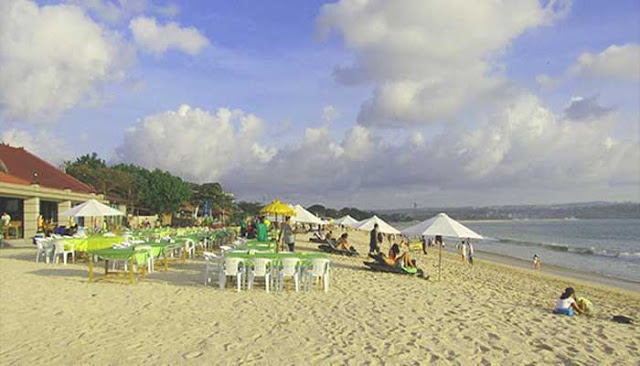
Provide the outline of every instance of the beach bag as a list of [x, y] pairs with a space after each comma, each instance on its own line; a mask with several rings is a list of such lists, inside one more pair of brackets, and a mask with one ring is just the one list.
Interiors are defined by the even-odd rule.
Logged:
[[633, 319], [630, 318], [625, 316], [619, 315], [617, 315], [612, 317], [612, 321], [619, 323], [626, 324], [633, 324]]

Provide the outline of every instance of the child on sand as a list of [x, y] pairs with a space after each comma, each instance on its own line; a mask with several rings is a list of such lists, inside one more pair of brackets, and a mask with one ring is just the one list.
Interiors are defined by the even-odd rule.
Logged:
[[574, 289], [571, 287], [567, 287], [558, 300], [557, 299], [556, 306], [554, 312], [558, 314], [562, 314], [572, 316], [575, 314], [579, 314], [584, 312], [584, 309], [579, 307], [576, 301], [576, 297]]
[[535, 270], [539, 270], [541, 266], [541, 264], [539, 256], [536, 254], [534, 254], [533, 259], [533, 266]]

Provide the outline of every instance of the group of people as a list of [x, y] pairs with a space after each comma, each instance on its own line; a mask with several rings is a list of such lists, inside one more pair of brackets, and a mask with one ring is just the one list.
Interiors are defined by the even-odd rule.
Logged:
[[[243, 218], [240, 223], [241, 237], [249, 239], [257, 239], [258, 241], [265, 242], [269, 241], [268, 233], [271, 228], [272, 224], [270, 220], [263, 216], [250, 218]], [[295, 234], [292, 226], [290, 217], [286, 216], [283, 223], [279, 227], [280, 231], [277, 241], [278, 245], [285, 244], [290, 252], [294, 252], [295, 248]]]
[[405, 251], [404, 253], [400, 254], [400, 246], [396, 243], [392, 244], [387, 256], [381, 251], [380, 246], [382, 244], [384, 237], [380, 231], [379, 233], [379, 225], [376, 223], [370, 233], [370, 245], [369, 256], [377, 256], [385, 264], [391, 267], [406, 268], [417, 268], [415, 259], [413, 259], [409, 251]]
[[469, 239], [465, 240], [462, 240], [460, 244], [458, 246], [458, 252], [460, 253], [462, 261], [464, 262], [468, 261], [469, 265], [473, 265], [474, 252], [474, 248], [473, 245]]
[[572, 287], [567, 287], [556, 302], [556, 306], [554, 312], [558, 314], [562, 314], [570, 316], [581, 314], [585, 314], [590, 313], [593, 307], [592, 303], [587, 299], [583, 297], [576, 296], [575, 291]]

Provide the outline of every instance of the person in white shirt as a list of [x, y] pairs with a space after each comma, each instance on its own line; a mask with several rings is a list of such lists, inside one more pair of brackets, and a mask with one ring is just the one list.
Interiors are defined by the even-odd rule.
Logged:
[[584, 311], [577, 305], [576, 301], [575, 290], [571, 287], [567, 287], [556, 302], [555, 312], [568, 315], [579, 314]]
[[473, 265], [473, 263], [474, 249], [472, 244], [469, 239], [467, 239], [468, 253], [468, 260], [470, 265]]

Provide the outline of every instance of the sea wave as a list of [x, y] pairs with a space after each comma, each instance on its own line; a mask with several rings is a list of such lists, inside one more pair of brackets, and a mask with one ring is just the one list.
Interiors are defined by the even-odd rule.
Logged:
[[581, 247], [573, 246], [561, 243], [549, 243], [533, 242], [511, 239], [498, 239], [498, 242], [502, 243], [534, 247], [539, 247], [555, 251], [573, 253], [583, 255], [589, 255], [613, 258], [615, 258], [627, 261], [640, 262], [640, 252], [622, 252], [610, 249], [597, 249], [594, 247]]

